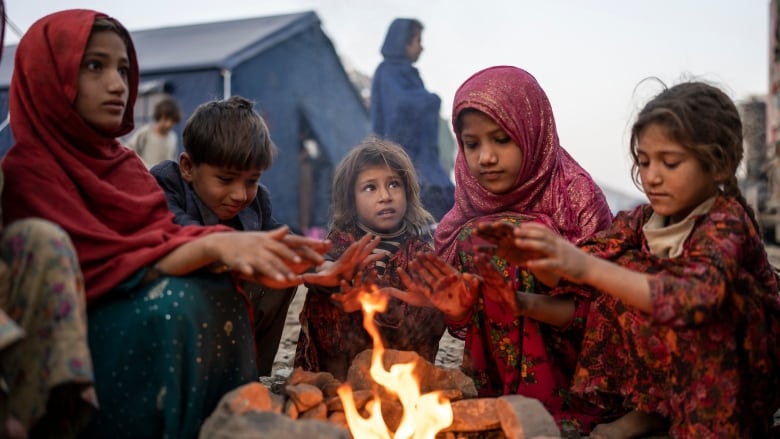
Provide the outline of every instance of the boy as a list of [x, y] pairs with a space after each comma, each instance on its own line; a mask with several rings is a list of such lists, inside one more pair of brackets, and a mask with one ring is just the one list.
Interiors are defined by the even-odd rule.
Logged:
[[176, 156], [178, 137], [172, 129], [181, 119], [181, 111], [179, 106], [173, 98], [167, 97], [155, 104], [153, 115], [155, 122], [142, 127], [132, 135], [127, 143], [128, 147], [136, 151], [145, 164], [149, 168], [165, 160], [173, 160]]
[[[186, 123], [182, 134], [184, 150], [178, 163], [168, 160], [153, 167], [151, 171], [166, 194], [169, 207], [179, 225], [205, 225], [224, 224], [239, 230], [270, 230], [283, 226], [271, 216], [270, 193], [259, 182], [262, 172], [270, 167], [277, 151], [271, 140], [268, 129], [262, 118], [253, 108], [253, 102], [237, 95], [226, 100], [208, 102], [199, 106]], [[276, 290], [246, 281], [244, 287], [250, 302], [254, 319], [256, 358], [260, 376], [269, 376], [281, 338], [288, 309], [295, 292], [295, 287]]]

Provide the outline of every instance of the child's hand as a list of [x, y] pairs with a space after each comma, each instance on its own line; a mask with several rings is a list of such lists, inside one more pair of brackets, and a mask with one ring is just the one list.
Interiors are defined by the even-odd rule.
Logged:
[[485, 253], [490, 253], [491, 249], [495, 254], [513, 264], [520, 265], [524, 263], [527, 258], [523, 251], [516, 247], [514, 241], [514, 232], [515, 226], [509, 223], [501, 221], [479, 224], [477, 228], [473, 232], [473, 234], [487, 241], [495, 246], [494, 248], [487, 246], [480, 247], [478, 250]]
[[285, 238], [288, 232], [287, 226], [271, 231], [243, 232], [226, 232], [209, 235], [209, 246], [207, 251], [212, 254], [215, 259], [223, 264], [230, 270], [235, 272], [242, 278], [256, 281], [264, 277], [268, 278], [280, 283], [292, 282], [296, 284], [301, 282], [295, 271], [303, 266], [310, 266], [311, 262], [300, 255], [317, 260], [308, 250], [302, 250], [304, 242], [293, 240], [294, 245], [301, 245], [295, 249], [287, 245]]
[[332, 294], [331, 299], [335, 305], [345, 312], [349, 313], [361, 310], [362, 305], [359, 299], [361, 293], [369, 290], [376, 284], [378, 276], [376, 270], [372, 268], [365, 276], [359, 275], [354, 277], [354, 281], [350, 282], [344, 279], [340, 281], [341, 292]]
[[302, 263], [295, 267], [291, 267], [298, 275], [312, 266], [318, 266], [323, 263], [324, 259], [322, 255], [326, 253], [331, 248], [331, 242], [326, 240], [324, 241], [313, 239], [298, 235], [286, 234], [283, 238], [284, 243], [301, 257]]
[[352, 280], [357, 272], [382, 258], [382, 254], [371, 254], [381, 240], [380, 238], [370, 234], [366, 234], [359, 240], [351, 244], [339, 258], [331, 263], [327, 263], [320, 265], [317, 272], [303, 274], [303, 280], [307, 283], [330, 287], [339, 285], [340, 281], [345, 279]]
[[416, 306], [430, 306], [438, 308], [451, 320], [462, 320], [476, 302], [479, 289], [480, 278], [467, 273], [462, 274], [443, 260], [432, 253], [417, 254], [417, 259], [410, 261], [408, 272], [398, 271], [400, 278], [407, 290], [387, 289], [388, 293], [401, 300]]
[[474, 260], [477, 270], [485, 285], [484, 292], [485, 298], [497, 303], [508, 309], [516, 316], [521, 316], [523, 309], [522, 303], [518, 302], [518, 297], [516, 292], [512, 286], [500, 273], [492, 262], [492, 257], [481, 254], [474, 255]]
[[577, 283], [583, 283], [588, 263], [588, 255], [564, 238], [542, 225], [528, 222], [518, 226], [514, 231], [514, 245], [519, 249], [527, 252], [527, 260], [524, 264], [535, 273], [547, 273], [563, 277]]

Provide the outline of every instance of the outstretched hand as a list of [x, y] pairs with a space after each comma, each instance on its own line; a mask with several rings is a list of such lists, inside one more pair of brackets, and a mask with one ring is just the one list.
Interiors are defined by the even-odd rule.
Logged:
[[[321, 264], [324, 259], [322, 255], [330, 248], [330, 242], [317, 240], [296, 235], [289, 234], [289, 229], [285, 226], [274, 230], [259, 232], [239, 232], [224, 243], [233, 242], [232, 246], [227, 252], [221, 251], [220, 261], [241, 278], [257, 282], [274, 289], [282, 289], [298, 285], [303, 282], [299, 274], [314, 265]], [[243, 246], [252, 246], [253, 259], [248, 258]]]
[[[473, 234], [487, 241], [496, 247], [494, 249], [496, 255], [507, 261], [516, 265], [522, 265], [528, 258], [526, 252], [516, 247], [514, 240], [515, 238], [514, 233], [515, 227], [513, 224], [503, 221], [498, 221], [489, 223], [482, 223], [478, 225]], [[482, 248], [481, 251], [485, 252], [489, 249]]]
[[383, 257], [383, 254], [371, 254], [381, 240], [378, 236], [366, 234], [359, 240], [352, 243], [336, 261], [320, 265], [317, 272], [303, 274], [302, 278], [304, 282], [329, 287], [338, 286], [340, 281], [345, 279], [352, 280], [360, 269], [365, 268]]
[[514, 246], [530, 255], [525, 263], [527, 267], [535, 272], [545, 272], [563, 277], [577, 283], [584, 283], [589, 255], [559, 235], [542, 225], [528, 222], [518, 226], [514, 231]]
[[328, 240], [319, 240], [298, 235], [286, 234], [283, 239], [283, 242], [299, 256], [302, 261], [298, 266], [293, 268], [294, 272], [299, 274], [312, 266], [320, 266], [325, 261], [323, 256], [330, 248], [332, 243]]
[[316, 246], [316, 241], [306, 239], [297, 243], [297, 248], [290, 247], [286, 241], [289, 229], [284, 227], [269, 231], [245, 232], [224, 232], [207, 236], [210, 242], [209, 249], [217, 261], [244, 279], [257, 281], [261, 279], [271, 278], [279, 282], [294, 282], [298, 276], [295, 270], [305, 266], [311, 266], [317, 258], [311, 254], [317, 252], [308, 245]]
[[461, 273], [442, 259], [431, 253], [421, 253], [409, 263], [408, 273], [399, 269], [398, 273], [406, 291], [402, 291], [394, 288], [387, 288], [382, 290], [390, 295], [415, 306], [422, 306], [435, 307], [442, 311], [450, 320], [462, 320], [468, 313], [477, 300], [480, 282], [480, 278], [469, 273]]
[[349, 313], [361, 310], [362, 305], [359, 299], [361, 293], [369, 290], [375, 286], [378, 279], [377, 270], [373, 269], [362, 275], [355, 275], [351, 283], [343, 278], [340, 282], [341, 293], [337, 293], [331, 294], [331, 299], [335, 305], [345, 312]]
[[523, 315], [524, 308], [523, 303], [518, 301], [518, 295], [514, 288], [498, 270], [492, 261], [492, 257], [484, 254], [476, 254], [473, 259], [477, 270], [485, 285], [483, 289], [485, 298], [499, 304], [503, 307], [510, 310], [514, 316], [518, 316]]

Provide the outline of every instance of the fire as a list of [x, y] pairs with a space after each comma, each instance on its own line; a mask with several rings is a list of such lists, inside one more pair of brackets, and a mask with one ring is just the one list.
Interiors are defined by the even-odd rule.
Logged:
[[450, 402], [437, 391], [421, 395], [419, 383], [413, 373], [414, 363], [394, 364], [389, 371], [384, 368], [382, 360], [384, 349], [378, 330], [374, 323], [374, 315], [385, 310], [389, 299], [374, 288], [371, 292], [361, 292], [360, 301], [362, 305], [364, 326], [373, 339], [373, 349], [370, 373], [374, 381], [398, 396], [403, 408], [403, 416], [395, 433], [391, 433], [382, 416], [380, 398], [377, 396], [365, 406], [369, 416], [364, 419], [358, 412], [355, 406], [351, 387], [347, 383], [339, 387], [338, 394], [343, 404], [347, 421], [353, 437], [364, 439], [434, 439], [437, 432], [449, 426], [453, 420], [453, 414]]

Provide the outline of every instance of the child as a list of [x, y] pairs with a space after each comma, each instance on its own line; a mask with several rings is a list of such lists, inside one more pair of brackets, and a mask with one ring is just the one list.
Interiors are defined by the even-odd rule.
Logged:
[[[553, 295], [541, 282], [547, 280], [499, 257], [489, 259], [473, 257], [488, 242], [473, 234], [480, 224], [497, 221], [517, 224], [529, 221], [540, 223], [570, 242], [580, 242], [609, 224], [611, 217], [604, 195], [591, 178], [559, 144], [551, 106], [543, 90], [532, 75], [516, 67], [496, 66], [478, 72], [465, 81], [454, 96], [452, 120], [459, 147], [455, 167], [455, 205], [436, 228], [436, 252], [441, 259], [426, 257], [413, 265], [414, 281], [407, 279], [405, 284], [411, 291], [426, 294], [447, 316], [450, 333], [465, 340], [463, 367], [474, 379], [481, 396], [519, 394], [539, 399], [564, 430], [589, 431], [592, 423], [598, 419], [596, 410], [568, 393], [576, 360], [584, 316], [588, 308], [588, 295], [562, 293]], [[505, 306], [503, 296], [514, 296], [516, 291], [527, 292], [528, 307], [511, 309]], [[470, 273], [480, 273], [484, 280], [480, 283]]]
[[420, 182], [423, 207], [438, 221], [453, 205], [453, 185], [440, 160], [439, 148], [440, 98], [426, 89], [415, 65], [423, 50], [421, 39], [423, 26], [419, 19], [397, 18], [390, 25], [381, 49], [383, 60], [373, 75], [371, 92], [370, 111], [373, 133], [381, 137], [399, 144], [406, 150], [415, 166]]
[[174, 224], [163, 193], [136, 153], [118, 144], [116, 138], [131, 131], [139, 75], [137, 59], [129, 33], [118, 21], [96, 11], [70, 10], [50, 14], [34, 23], [18, 44], [10, 94], [11, 125], [16, 142], [1, 162], [7, 185], [2, 194], [3, 222], [36, 216], [56, 223], [67, 232], [75, 246], [86, 289], [89, 347], [92, 355], [99, 409], [84, 437], [196, 437], [203, 419], [212, 412], [223, 393], [257, 379], [251, 331], [245, 305], [230, 276], [209, 273], [207, 267], [217, 264], [244, 278], [295, 281], [299, 272], [321, 262], [328, 243], [286, 235], [286, 228], [270, 232], [236, 232], [225, 226], [185, 227]]
[[634, 175], [649, 198], [649, 204], [619, 214], [612, 226], [577, 248], [544, 228], [525, 223], [515, 230], [513, 244], [529, 255], [528, 268], [553, 273], [578, 284], [589, 285], [605, 293], [597, 298], [591, 310], [573, 390], [598, 400], [619, 396], [632, 411], [615, 421], [598, 427], [591, 437], [606, 438], [637, 437], [670, 424], [672, 437], [767, 437], [780, 395], [778, 365], [778, 338], [780, 331], [778, 284], [763, 245], [755, 216], [739, 190], [736, 173], [743, 154], [742, 126], [736, 106], [720, 89], [700, 82], [685, 82], [663, 91], [644, 107], [633, 127], [630, 143]]
[[[399, 145], [376, 138], [368, 138], [350, 152], [337, 167], [333, 183], [333, 214], [328, 237], [334, 244], [327, 258], [332, 260], [342, 255], [351, 244], [368, 233], [381, 237], [374, 251], [381, 255], [381, 259], [363, 268], [377, 270], [377, 286], [401, 286], [397, 271], [406, 270], [410, 258], [417, 253], [432, 251], [426, 237], [433, 217], [421, 207], [417, 178], [411, 160]], [[337, 379], [344, 380], [349, 366], [355, 355], [372, 347], [372, 339], [363, 327], [362, 314], [357, 307], [340, 307], [336, 305], [348, 300], [337, 289], [312, 285], [313, 277], [305, 277], [309, 291], [300, 316], [301, 330], [294, 364], [307, 370], [331, 372]], [[376, 317], [385, 348], [415, 351], [429, 361], [434, 362], [445, 327], [441, 313], [431, 308], [412, 307], [393, 298], [385, 312]], [[358, 272], [356, 282], [361, 285], [362, 275]]]
[[136, 151], [149, 169], [153, 166], [165, 160], [174, 160], [177, 149], [177, 134], [172, 129], [174, 125], [178, 124], [181, 118], [181, 111], [176, 101], [171, 97], [165, 97], [155, 105], [153, 115], [155, 123], [146, 125], [134, 133], [127, 143], [128, 147]]
[[[224, 224], [238, 230], [272, 230], [282, 226], [272, 216], [269, 190], [259, 183], [261, 174], [271, 166], [276, 152], [266, 125], [261, 117], [255, 110], [252, 102], [240, 96], [234, 96], [226, 100], [208, 102], [199, 106], [187, 122], [183, 131], [184, 150], [178, 163], [168, 160], [153, 167], [151, 171], [164, 191], [176, 223], [182, 225], [209, 225]], [[287, 311], [296, 290], [295, 286], [278, 290], [264, 288], [255, 283], [245, 283], [245, 289], [254, 313], [254, 329], [258, 371], [261, 376], [270, 375], [285, 323]]]

